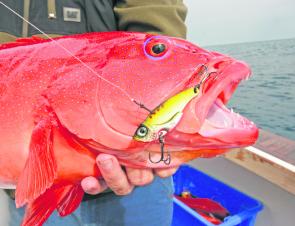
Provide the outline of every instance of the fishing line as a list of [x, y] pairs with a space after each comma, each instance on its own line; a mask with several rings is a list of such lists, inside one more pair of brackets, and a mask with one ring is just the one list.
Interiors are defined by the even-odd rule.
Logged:
[[[66, 52], [94, 74], [95, 75], [99, 78], [112, 86], [116, 88], [128, 97], [130, 101], [134, 103], [140, 107], [146, 110], [150, 113], [152, 113], [152, 111], [148, 109], [145, 105], [140, 102], [137, 101], [129, 95], [130, 94], [119, 86], [101, 76], [79, 58], [76, 56], [69, 50], [61, 44], [52, 38], [43, 31], [22, 16], [14, 10], [5, 4], [1, 1], [0, 2], [1, 6], [2, 5], [11, 12], [34, 28], [54, 43]], [[95, 91], [96, 105], [96, 109], [98, 113], [98, 89], [99, 83], [97, 83], [96, 92]], [[160, 145], [162, 146], [161, 150], [162, 156], [164, 153], [164, 143]], [[169, 162], [170, 164], [170, 159]]]
[[85, 63], [79, 58], [76, 56], [69, 50], [61, 44], [52, 38], [43, 31], [33, 24], [27, 20], [19, 14], [14, 10], [5, 4], [1, 1], [0, 2], [1, 6], [2, 5], [17, 16], [23, 20], [41, 33], [50, 40], [52, 41], [61, 48], [83, 65], [85, 67], [102, 80], [106, 82], [119, 90], [129, 98], [129, 100], [138, 105], [138, 103], [135, 99], [130, 96], [130, 94], [119, 86], [101, 76], [95, 71]]
[[[69, 50], [61, 44], [52, 38], [43, 31], [36, 26], [32, 23], [26, 19], [14, 10], [5, 4], [1, 1], [0, 2], [1, 6], [2, 5], [17, 16], [37, 30], [46, 37], [57, 45], [75, 59], [99, 78], [112, 86], [116, 88], [120, 91], [125, 95], [127, 96], [129, 100], [139, 106], [139, 107], [144, 109], [151, 113], [151, 109], [150, 111], [143, 103], [137, 101], [125, 90], [124, 89], [105, 78], [100, 75], [95, 71], [79, 58], [76, 56]], [[207, 67], [206, 70], [207, 72]]]
[[[143, 104], [142, 103], [137, 101], [134, 98], [133, 99], [129, 93], [119, 86], [115, 84], [107, 79], [101, 76], [84, 62], [79, 58], [72, 53], [71, 51], [55, 40], [48, 35], [32, 23], [26, 19], [14, 10], [5, 4], [1, 1], [0, 0], [0, 4], [18, 17], [34, 28], [54, 43], [66, 52], [80, 63], [86, 68], [99, 78], [115, 88], [122, 92], [129, 100], [137, 105], [141, 108], [146, 109], [149, 113], [153, 112]], [[153, 163], [157, 163], [161, 161], [163, 161], [166, 165], [170, 164], [171, 158], [169, 151], [167, 154], [167, 158], [165, 160], [164, 153], [164, 136], [160, 136], [159, 143], [160, 141], [161, 147], [161, 157], [160, 161]], [[201, 65], [201, 66], [205, 66], [205, 70], [201, 73], [206, 72], [206, 77], [201, 80], [200, 85], [209, 77], [211, 73], [209, 74], [208, 75], [208, 70], [206, 66], [205, 65]], [[96, 93], [96, 109], [98, 113], [98, 89], [99, 84], [97, 84]], [[150, 157], [150, 161], [153, 162], [151, 159]]]

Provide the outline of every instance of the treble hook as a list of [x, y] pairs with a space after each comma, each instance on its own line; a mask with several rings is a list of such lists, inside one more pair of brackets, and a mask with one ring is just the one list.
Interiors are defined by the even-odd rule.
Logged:
[[163, 164], [169, 165], [171, 162], [171, 155], [169, 151], [168, 150], [166, 154], [167, 154], [166, 159], [165, 157], [165, 147], [164, 149], [165, 144], [164, 139], [164, 135], [160, 134], [159, 139], [159, 140], [161, 147], [161, 156], [159, 160], [157, 161], [153, 161], [151, 155], [151, 153], [149, 153], [149, 158], [150, 162], [154, 163], [155, 164], [160, 163], [162, 161], [165, 163]]
[[[212, 72], [208, 73], [208, 67], [206, 65], [202, 64], [201, 67], [204, 67], [205, 75], [201, 80], [194, 88], [194, 92], [196, 93], [199, 88], [200, 90], [200, 86], [213, 74], [218, 72]], [[201, 75], [203, 74], [202, 69], [201, 71], [202, 73], [197, 73]]]
[[204, 69], [202, 70], [201, 68], [200, 71], [196, 74], [199, 75], [201, 76], [204, 72], [207, 74], [208, 74], [208, 67], [205, 65], [203, 64], [199, 67]]

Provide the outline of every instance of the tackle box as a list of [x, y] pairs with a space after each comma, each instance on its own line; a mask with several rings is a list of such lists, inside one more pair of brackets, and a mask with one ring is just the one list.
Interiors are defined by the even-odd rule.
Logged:
[[[194, 168], [187, 165], [182, 165], [173, 177], [175, 190], [175, 195], [180, 194], [184, 191], [189, 191], [191, 194], [200, 198], [209, 198], [218, 202], [231, 212], [231, 216], [226, 217], [223, 223], [219, 224], [219, 226], [254, 226], [257, 214], [263, 207], [261, 202], [237, 190]], [[174, 198], [174, 208], [172, 226], [216, 226], [203, 218], [203, 217], [180, 201]]]

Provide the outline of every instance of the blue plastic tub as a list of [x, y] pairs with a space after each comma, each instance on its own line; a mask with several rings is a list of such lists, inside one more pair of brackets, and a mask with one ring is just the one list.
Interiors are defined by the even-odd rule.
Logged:
[[[194, 195], [201, 198], [209, 198], [215, 200], [228, 209], [232, 216], [227, 217], [223, 223], [218, 226], [253, 226], [255, 223], [256, 216], [259, 211], [262, 210], [263, 206], [259, 201], [221, 182], [208, 175], [189, 166], [183, 165], [173, 177], [175, 186], [175, 194], [180, 194], [183, 190], [189, 191]], [[207, 221], [196, 212], [175, 198], [174, 199], [174, 205], [173, 222], [171, 226], [215, 226], [215, 225]]]

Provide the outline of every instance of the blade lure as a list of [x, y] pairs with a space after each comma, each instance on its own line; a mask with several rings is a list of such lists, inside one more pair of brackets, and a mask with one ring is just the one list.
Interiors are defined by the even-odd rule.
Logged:
[[155, 161], [151, 159], [151, 153], [149, 156], [150, 161], [153, 163], [159, 163], [162, 161], [168, 165], [171, 161], [171, 156], [168, 150], [165, 157], [164, 144], [165, 146], [164, 138], [167, 133], [177, 125], [181, 118], [183, 114], [183, 110], [191, 100], [199, 95], [201, 86], [214, 72], [208, 73], [208, 69], [205, 65], [201, 65], [199, 69], [198, 75], [206, 74], [197, 85], [193, 87], [188, 88], [182, 91], [171, 97], [162, 103], [153, 110], [149, 110], [145, 105], [135, 102], [137, 104], [142, 108], [147, 110], [149, 113], [145, 120], [138, 128], [135, 133], [133, 137], [134, 140], [144, 142], [150, 142], [156, 140], [158, 140], [161, 146], [161, 156], [159, 160]]

